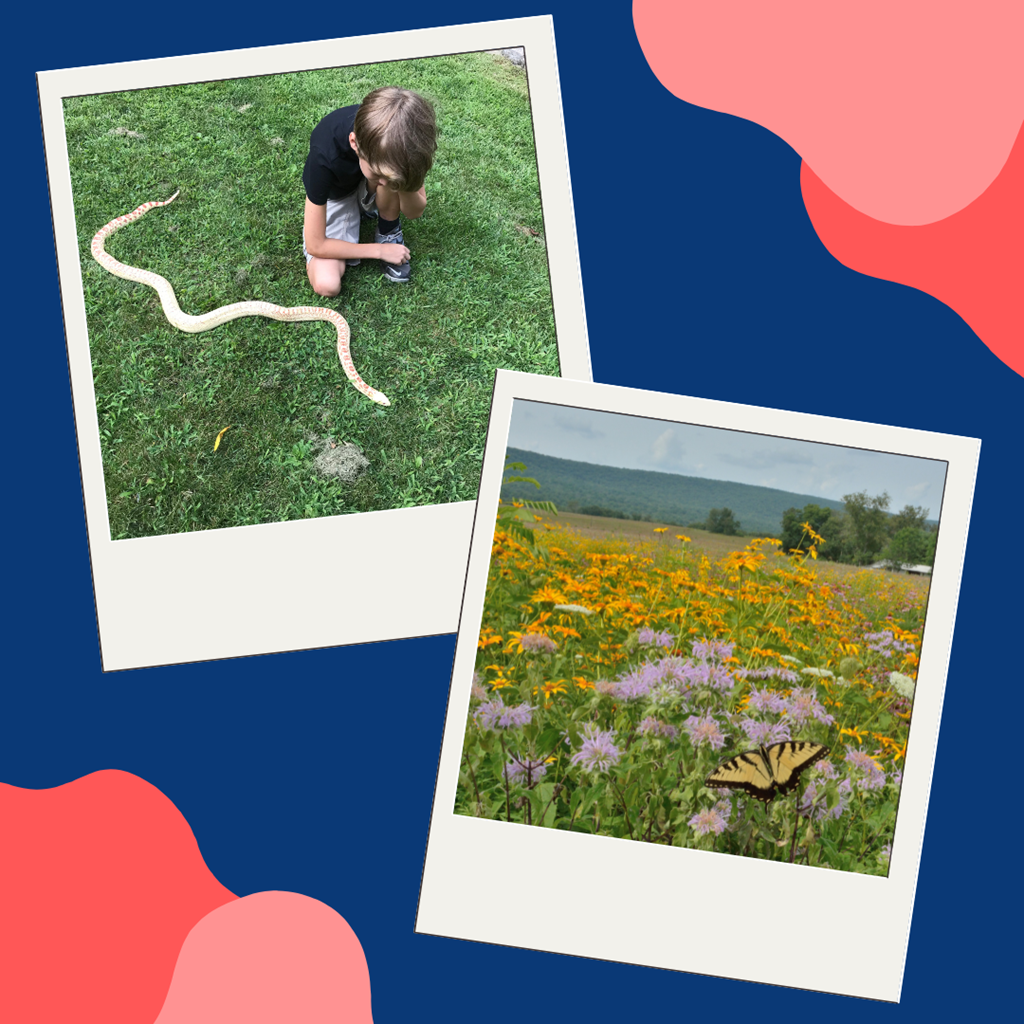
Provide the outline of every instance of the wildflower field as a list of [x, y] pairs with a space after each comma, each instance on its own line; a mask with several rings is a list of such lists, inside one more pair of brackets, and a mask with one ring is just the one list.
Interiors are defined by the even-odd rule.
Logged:
[[[887, 873], [909, 731], [928, 582], [873, 570], [825, 578], [814, 562], [821, 539], [808, 527], [809, 550], [787, 556], [775, 539], [757, 539], [713, 562], [672, 527], [651, 528], [649, 542], [590, 538], [552, 522], [526, 527], [527, 510], [503, 507], [495, 531], [456, 801], [456, 813], [524, 824], [882, 875]], [[704, 780], [719, 763], [739, 752], [792, 739], [827, 744], [830, 755], [803, 773], [795, 792], [763, 804], [738, 790], [709, 789]]]

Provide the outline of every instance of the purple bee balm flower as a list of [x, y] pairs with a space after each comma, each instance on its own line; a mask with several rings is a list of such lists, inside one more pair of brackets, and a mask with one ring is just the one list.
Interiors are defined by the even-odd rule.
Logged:
[[785, 702], [785, 711], [799, 726], [812, 717], [824, 724], [831, 725], [834, 721], [834, 717], [825, 711], [812, 690], [797, 689], [793, 690]]
[[651, 705], [656, 706], [662, 706], [670, 704], [676, 701], [679, 695], [678, 689], [670, 682], [663, 681], [659, 683], [651, 689], [648, 695], [648, 700]]
[[859, 782], [862, 788], [871, 790], [880, 788], [885, 784], [886, 778], [885, 773], [868, 754], [860, 750], [847, 748], [846, 761], [860, 778]]
[[731, 657], [734, 647], [734, 643], [715, 640], [706, 640], [702, 641], [695, 641], [692, 646], [693, 657], [707, 661], [724, 661]]
[[580, 764], [586, 771], [606, 771], [619, 760], [621, 753], [613, 741], [614, 731], [601, 731], [594, 724], [589, 724], [584, 727], [583, 734], [583, 743], [580, 751], [573, 755], [570, 761], [574, 764]]
[[615, 696], [622, 700], [631, 700], [647, 696], [653, 686], [657, 685], [661, 680], [662, 674], [659, 667], [650, 663], [645, 663], [632, 671], [621, 676], [616, 684]]
[[524, 702], [515, 707], [507, 707], [499, 697], [481, 705], [474, 713], [474, 719], [483, 730], [519, 727], [530, 723], [532, 716], [532, 707]]
[[721, 731], [719, 726], [709, 714], [701, 716], [690, 716], [684, 724], [694, 746], [698, 746], [704, 743], [708, 743], [712, 749], [721, 749], [725, 741], [725, 737]]
[[688, 687], [693, 688], [707, 685], [710, 667], [706, 662], [695, 661], [691, 659], [687, 659], [679, 669]]
[[524, 702], [515, 707], [506, 707], [504, 711], [500, 716], [498, 720], [498, 725], [503, 728], [521, 727], [530, 723], [532, 719], [532, 707]]
[[827, 818], [838, 819], [847, 808], [852, 794], [852, 789], [849, 779], [844, 779], [838, 786], [840, 800], [833, 808], [829, 809], [827, 803], [824, 780], [813, 780], [808, 783], [802, 795], [801, 801], [798, 809], [801, 816], [818, 820]]
[[752, 688], [748, 704], [750, 708], [758, 711], [779, 714], [785, 709], [785, 701], [782, 695], [770, 690], [759, 690]]
[[713, 832], [717, 835], [725, 830], [728, 823], [717, 808], [702, 810], [691, 818], [688, 823], [698, 835], [704, 835]]
[[513, 756], [512, 760], [503, 767], [506, 780], [511, 784], [523, 782], [530, 786], [546, 774], [546, 767], [543, 760], [519, 759]]
[[913, 644], [896, 640], [891, 630], [886, 630], [876, 633], [865, 633], [863, 638], [874, 642], [867, 645], [868, 649], [882, 654], [889, 655], [896, 653], [906, 653], [913, 650]]
[[678, 729], [669, 723], [663, 722], [651, 716], [648, 716], [642, 720], [639, 726], [639, 734], [674, 739], [678, 736]]
[[683, 695], [687, 694], [691, 688], [691, 683], [687, 675], [691, 665], [691, 661], [670, 654], [650, 666], [651, 684], [651, 690], [660, 689], [667, 692], [671, 690]]
[[798, 679], [797, 674], [791, 670], [780, 667], [775, 667], [769, 666], [756, 669], [742, 668], [737, 670], [736, 673], [740, 678], [749, 679], [760, 679], [777, 678], [788, 683], [795, 683]]
[[649, 690], [649, 683], [644, 680], [642, 672], [639, 668], [620, 677], [615, 686], [614, 695], [622, 700], [632, 700], [645, 696]]
[[791, 739], [791, 734], [787, 724], [783, 722], [773, 724], [748, 718], [741, 718], [739, 724], [752, 743], [769, 745]]
[[544, 634], [536, 633], [527, 633], [520, 636], [520, 645], [523, 650], [529, 653], [542, 653], [549, 654], [557, 651], [557, 644]]
[[682, 688], [687, 687], [686, 669], [689, 664], [689, 660], [675, 655], [670, 655], [661, 659], [656, 665], [662, 681], [670, 682]]
[[655, 645], [671, 649], [674, 645], [674, 635], [670, 632], [666, 631], [658, 632], [650, 628], [645, 627], [638, 632], [638, 642], [642, 645]]
[[721, 666], [711, 666], [708, 675], [708, 685], [722, 692], [728, 692], [732, 690], [736, 683], [730, 672]]
[[691, 686], [715, 689], [726, 692], [732, 689], [735, 683], [730, 673], [722, 666], [711, 662], [703, 661], [690, 661], [683, 669], [686, 678]]
[[498, 719], [503, 711], [505, 706], [503, 702], [500, 698], [496, 698], [483, 704], [477, 708], [473, 715], [474, 720], [481, 729], [488, 730], [494, 729]]

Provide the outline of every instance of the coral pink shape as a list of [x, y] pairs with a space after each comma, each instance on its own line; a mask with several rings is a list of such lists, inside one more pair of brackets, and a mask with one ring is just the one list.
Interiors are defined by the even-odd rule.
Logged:
[[296, 893], [268, 891], [247, 896], [212, 911], [191, 930], [182, 948], [166, 1001], [155, 1024], [221, 1024], [233, 1020], [249, 1024], [340, 1024], [372, 1024], [369, 973], [361, 946], [350, 926], [335, 910], [316, 900]]
[[996, 177], [1007, 158], [1024, 114], [1024, 5], [1020, 0], [967, 3], [958, 0], [789, 0], [784, 4], [753, 0], [633, 0], [634, 26], [645, 57], [665, 88], [688, 102], [753, 120], [786, 140], [832, 191], [856, 209], [876, 219], [902, 225], [926, 224], [949, 216], [977, 198]]
[[847, 266], [862, 273], [919, 288], [949, 305], [963, 318], [995, 355], [1019, 374], [1024, 375], [1024, 130], [1020, 132], [1002, 172], [983, 194], [963, 210], [937, 223], [910, 227], [880, 223], [854, 209], [837, 197], [805, 163], [800, 171], [803, 197], [814, 228], [830, 253]]
[[153, 1021], [165, 999], [182, 943], [195, 924], [216, 908], [238, 898], [218, 882], [206, 866], [189, 825], [171, 801], [148, 782], [123, 771], [105, 769], [52, 789], [32, 790], [0, 784], [0, 1020], [38, 1024], [146, 1024]]

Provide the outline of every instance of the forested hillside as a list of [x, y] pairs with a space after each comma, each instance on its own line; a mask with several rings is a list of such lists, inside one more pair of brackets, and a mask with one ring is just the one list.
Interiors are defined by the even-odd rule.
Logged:
[[526, 464], [524, 475], [536, 478], [542, 489], [521, 483], [506, 485], [501, 492], [504, 499], [519, 498], [551, 501], [564, 510], [616, 516], [620, 518], [643, 518], [684, 526], [705, 522], [712, 509], [730, 509], [742, 533], [775, 536], [781, 535], [783, 514], [788, 509], [812, 504], [843, 511], [843, 502], [764, 487], [657, 472], [616, 468], [562, 459], [509, 447], [506, 459]]

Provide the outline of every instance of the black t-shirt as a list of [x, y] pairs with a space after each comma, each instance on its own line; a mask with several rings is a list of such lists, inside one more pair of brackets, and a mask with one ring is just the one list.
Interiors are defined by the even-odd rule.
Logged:
[[355, 117], [359, 104], [337, 109], [323, 118], [311, 132], [309, 153], [303, 171], [303, 181], [307, 197], [314, 205], [323, 206], [330, 199], [334, 200], [346, 197], [354, 191], [363, 177], [359, 165], [359, 159], [349, 143], [349, 135], [353, 129]]

